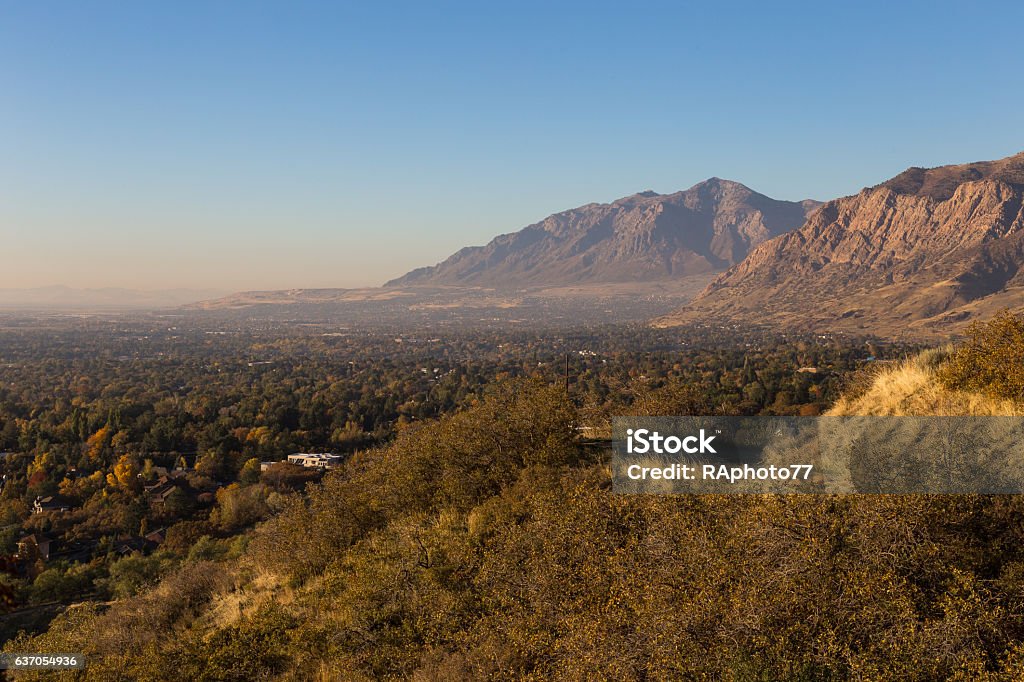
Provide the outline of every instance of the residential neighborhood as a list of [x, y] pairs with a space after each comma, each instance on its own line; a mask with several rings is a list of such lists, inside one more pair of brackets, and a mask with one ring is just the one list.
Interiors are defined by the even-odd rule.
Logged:
[[[8, 554], [3, 563], [7, 575], [35, 584], [46, 571], [61, 575], [69, 587], [76, 582], [70, 576], [94, 570], [99, 564], [131, 557], [159, 557], [159, 551], [167, 542], [178, 551], [186, 549], [204, 534], [213, 538], [264, 517], [270, 510], [268, 499], [302, 490], [307, 483], [320, 480], [327, 471], [340, 466], [343, 456], [325, 452], [298, 452], [267, 461], [251, 460], [235, 475], [211, 465], [210, 457], [153, 455], [174, 465], [154, 465], [151, 458], [121, 457], [108, 473], [98, 470], [90, 473], [77, 466], [65, 469], [55, 493], [36, 495], [28, 509], [25, 523], [6, 526]], [[113, 512], [117, 518], [127, 515], [135, 517], [136, 532], [129, 532], [122, 521], [112, 525], [106, 520]], [[16, 461], [20, 454], [5, 451], [3, 461]], [[17, 601], [21, 599], [5, 593], [0, 598]]]

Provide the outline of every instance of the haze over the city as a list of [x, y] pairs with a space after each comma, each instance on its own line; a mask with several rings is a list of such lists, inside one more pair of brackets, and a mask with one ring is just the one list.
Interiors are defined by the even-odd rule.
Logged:
[[668, 194], [712, 176], [734, 179], [779, 200], [826, 199], [851, 193], [913, 165], [931, 166], [1005, 156], [1022, 150], [1019, 30], [1024, 10], [1016, 3], [861, 3], [845, 5], [736, 3], [718, 5], [568, 3], [395, 5], [312, 3], [189, 3], [133, 5], [106, 2], [82, 4], [7, 3], [0, 11], [0, 233], [4, 237], [0, 289], [48, 286], [211, 289], [226, 290], [376, 285], [560, 210], [648, 189]]

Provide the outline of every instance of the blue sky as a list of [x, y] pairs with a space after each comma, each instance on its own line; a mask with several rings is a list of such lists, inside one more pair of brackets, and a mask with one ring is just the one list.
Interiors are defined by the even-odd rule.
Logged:
[[779, 199], [831, 198], [883, 180], [910, 165], [928, 166], [1006, 156], [1024, 150], [1021, 3], [565, 3], [55, 2], [0, 1], [0, 288], [62, 283], [77, 286], [262, 288], [372, 285], [563, 209], [646, 190], [674, 192], [712, 175], [734, 179]]

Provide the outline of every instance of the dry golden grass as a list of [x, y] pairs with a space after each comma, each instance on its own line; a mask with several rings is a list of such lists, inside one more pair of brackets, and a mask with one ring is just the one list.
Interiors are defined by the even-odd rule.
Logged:
[[237, 581], [239, 577], [236, 572], [234, 581], [215, 594], [204, 616], [204, 624], [219, 627], [225, 627], [235, 623], [244, 616], [250, 616], [271, 600], [283, 604], [291, 604], [295, 598], [295, 590], [290, 586], [284, 584], [280, 577], [266, 572], [261, 572], [241, 585]]
[[972, 392], [948, 390], [936, 378], [936, 369], [949, 353], [949, 349], [933, 349], [880, 371], [865, 393], [851, 398], [841, 397], [827, 414], [841, 416], [1024, 416], [1024, 406], [1009, 400], [998, 399]]

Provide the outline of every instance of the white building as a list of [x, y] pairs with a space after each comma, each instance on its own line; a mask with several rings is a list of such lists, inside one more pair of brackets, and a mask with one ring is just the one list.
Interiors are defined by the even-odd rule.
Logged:
[[325, 468], [331, 468], [341, 465], [342, 456], [326, 453], [298, 453], [287, 456], [288, 463], [306, 467]]

